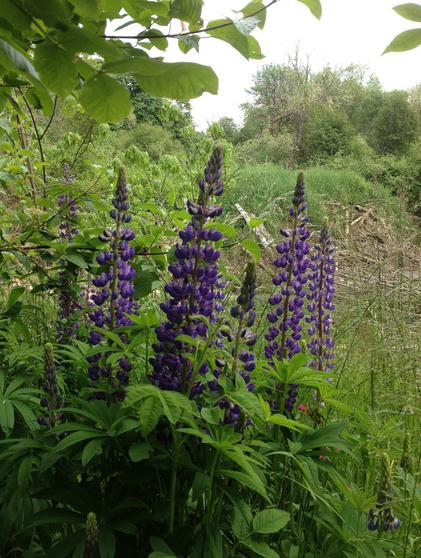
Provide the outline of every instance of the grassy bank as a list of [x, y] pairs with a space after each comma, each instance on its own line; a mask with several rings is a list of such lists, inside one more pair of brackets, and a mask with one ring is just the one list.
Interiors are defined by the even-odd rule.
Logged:
[[[341, 228], [344, 222], [344, 213], [347, 207], [356, 204], [372, 208], [379, 217], [384, 218], [398, 230], [410, 226], [410, 219], [404, 208], [403, 202], [392, 195], [388, 189], [380, 185], [374, 185], [352, 171], [313, 167], [305, 170], [310, 221], [316, 226], [320, 226], [324, 219], [328, 217], [333, 228]], [[271, 163], [246, 165], [238, 171], [234, 185], [227, 188], [224, 202], [228, 213], [232, 215], [238, 214], [234, 203], [239, 203], [246, 211], [265, 219], [265, 226], [274, 233], [286, 217], [298, 170], [288, 170]]]

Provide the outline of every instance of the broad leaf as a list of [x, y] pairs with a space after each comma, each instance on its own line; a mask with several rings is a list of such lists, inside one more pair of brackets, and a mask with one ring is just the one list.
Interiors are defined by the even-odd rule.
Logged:
[[102, 72], [99, 72], [81, 87], [79, 100], [83, 107], [89, 115], [99, 122], [117, 122], [128, 115], [131, 110], [131, 105], [128, 92], [125, 87], [114, 79]]
[[106, 438], [95, 439], [90, 441], [85, 447], [82, 453], [81, 461], [83, 466], [86, 466], [96, 455], [100, 455], [102, 452], [102, 446]]
[[257, 26], [261, 29], [263, 29], [265, 24], [266, 18], [266, 10], [264, 4], [261, 0], [253, 0], [247, 4], [241, 11], [245, 17], [255, 17], [259, 20]]
[[268, 509], [258, 512], [257, 512], [253, 520], [253, 529], [255, 532], [264, 534], [271, 533], [275, 533], [282, 529], [288, 523], [290, 518], [290, 514], [282, 510], [276, 509]]
[[194, 23], [198, 22], [200, 18], [203, 5], [203, 0], [173, 0], [169, 14], [173, 18], [177, 18], [181, 20]]
[[406, 19], [417, 22], [421, 22], [421, 5], [413, 3], [407, 3], [396, 6], [393, 8], [398, 14]]
[[401, 52], [410, 50], [415, 48], [421, 45], [421, 28], [418, 28], [405, 31], [396, 36], [384, 51], [384, 53], [393, 52]]
[[218, 90], [218, 79], [214, 71], [210, 67], [198, 64], [185, 62], [175, 63], [167, 63], [157, 59], [153, 59], [142, 56], [138, 56], [109, 63], [103, 66], [104, 70], [111, 73], [131, 73], [142, 88], [150, 94], [180, 100], [186, 100], [198, 97], [205, 92], [216, 94]]
[[34, 63], [44, 83], [48, 89], [64, 97], [73, 90], [77, 82], [77, 71], [72, 59], [68, 52], [62, 48], [48, 41], [45, 41], [35, 48], [34, 59]]
[[241, 53], [246, 59], [261, 59], [262, 56], [259, 45], [254, 37], [246, 35], [239, 31], [231, 20], [228, 19], [216, 20], [209, 22], [208, 27], [216, 27], [218, 28], [207, 31], [208, 35], [228, 43]]
[[320, 0], [297, 0], [300, 2], [304, 4], [309, 8], [312, 13], [316, 18], [320, 19], [320, 18], [322, 14], [322, 6]]
[[8, 68], [21, 71], [39, 80], [39, 76], [37, 71], [32, 63], [24, 52], [8, 42], [0, 38], [0, 64]]
[[153, 396], [150, 396], [145, 399], [140, 408], [139, 413], [139, 425], [142, 436], [146, 437], [154, 430], [162, 413], [162, 408], [161, 404], [157, 398]]
[[236, 20], [234, 20], [234, 24], [237, 30], [241, 32], [244, 35], [249, 35], [256, 27], [259, 23], [259, 18], [257, 17], [245, 17], [247, 18], [243, 18]]
[[241, 242], [241, 243], [244, 248], [252, 255], [256, 262], [258, 262], [259, 261], [261, 256], [261, 252], [260, 248], [256, 242], [251, 239], [246, 239]]
[[146, 459], [150, 456], [151, 452], [151, 448], [148, 444], [140, 442], [135, 442], [130, 446], [129, 451], [129, 456], [132, 461], [136, 463], [142, 461]]

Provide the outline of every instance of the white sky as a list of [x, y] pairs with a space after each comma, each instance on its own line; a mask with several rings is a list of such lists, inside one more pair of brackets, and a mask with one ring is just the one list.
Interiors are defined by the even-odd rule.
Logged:
[[[192, 102], [194, 120], [200, 129], [206, 129], [208, 124], [224, 116], [229, 116], [241, 123], [242, 113], [239, 105], [248, 100], [247, 89], [251, 86], [253, 76], [263, 65], [271, 63], [282, 64], [288, 62], [288, 54], [293, 54], [298, 43], [303, 57], [309, 56], [312, 69], [317, 71], [327, 65], [338, 67], [353, 63], [367, 66], [370, 72], [377, 75], [386, 90], [409, 88], [421, 82], [421, 47], [404, 53], [389, 53], [382, 56], [382, 52], [395, 36], [404, 30], [420, 26], [401, 17], [392, 10], [393, 6], [403, 3], [407, 0], [322, 0], [323, 12], [321, 20], [317, 20], [305, 5], [295, 0], [281, 0], [269, 8], [265, 27], [262, 31], [258, 29], [252, 33], [258, 40], [265, 58], [261, 60], [247, 60], [231, 46], [224, 42], [213, 38], [201, 39], [200, 52], [190, 51], [186, 56], [180, 51], [176, 39], [169, 39], [171, 45], [165, 53], [156, 49], [151, 50], [152, 55], [163, 56], [166, 61], [192, 61], [212, 66], [219, 77], [219, 95], [206, 94]], [[206, 0], [202, 15], [205, 22], [223, 17], [234, 17], [232, 10], [240, 11], [249, 0]], [[180, 31], [180, 22], [174, 21], [171, 32]], [[116, 34], [136, 31], [132, 26]]]
[[[383, 50], [398, 33], [420, 25], [404, 19], [391, 9], [406, 0], [322, 0], [323, 12], [321, 20], [317, 20], [305, 5], [295, 0], [281, 0], [268, 10], [266, 25], [263, 31], [257, 30], [253, 34], [259, 41], [265, 58], [259, 61], [246, 59], [226, 43], [212, 38], [200, 41], [200, 53], [191, 52], [184, 56], [176, 45], [171, 46], [164, 58], [168, 61], [190, 60], [213, 66], [219, 78], [219, 92], [217, 96], [205, 94], [200, 98], [192, 101], [194, 119], [199, 128], [204, 129], [211, 122], [223, 116], [232, 116], [238, 123], [242, 116], [239, 105], [247, 99], [246, 89], [250, 87], [254, 73], [266, 63], [286, 63], [298, 43], [303, 56], [309, 55], [313, 70], [318, 70], [328, 64], [335, 67], [356, 63], [366, 65], [380, 80], [386, 90], [409, 88], [421, 82], [420, 68], [421, 56], [421, 47], [406, 53], [389, 53], [382, 56]], [[233, 15], [231, 10], [240, 10], [248, 0], [206, 0], [203, 14], [205, 22], [220, 17]]]

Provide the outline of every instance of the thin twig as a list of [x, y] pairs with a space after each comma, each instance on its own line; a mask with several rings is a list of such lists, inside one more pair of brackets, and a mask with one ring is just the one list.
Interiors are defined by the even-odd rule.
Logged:
[[57, 104], [58, 96], [55, 96], [54, 101], [52, 112], [48, 122], [43, 132], [40, 137], [40, 140], [42, 140], [47, 132], [54, 118], [56, 110]]
[[[136, 36], [130, 35], [102, 35], [103, 38], [108, 39], [147, 39], [170, 38], [181, 38], [186, 36], [195, 35], [199, 33], [205, 33], [211, 31], [216, 30], [234, 25], [234, 22], [231, 20], [228, 22], [208, 27], [195, 31], [191, 31], [179, 33], [172, 33], [160, 35], [154, 34], [143, 34], [144, 32], [140, 33]], [[239, 21], [253, 17], [266, 10], [279, 0], [272, 0], [270, 3], [253, 13], [243, 17], [238, 20]]]

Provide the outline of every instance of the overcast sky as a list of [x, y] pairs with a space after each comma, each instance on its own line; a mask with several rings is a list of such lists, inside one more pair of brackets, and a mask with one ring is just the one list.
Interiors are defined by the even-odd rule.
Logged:
[[[313, 16], [305, 5], [295, 0], [281, 0], [268, 10], [266, 26], [263, 31], [257, 30], [254, 34], [261, 44], [264, 60], [248, 61], [226, 43], [215, 39], [205, 39], [200, 42], [200, 53], [191, 52], [184, 56], [173, 43], [165, 57], [167, 61], [191, 60], [210, 65], [215, 69], [220, 81], [218, 96], [205, 94], [200, 98], [192, 101], [194, 120], [202, 130], [211, 122], [225, 115], [233, 117], [237, 122], [241, 121], [241, 111], [238, 105], [247, 100], [246, 89], [250, 87], [254, 73], [266, 63], [286, 63], [298, 42], [302, 55], [309, 55], [312, 68], [317, 70], [328, 64], [335, 67], [356, 63], [368, 66], [379, 78], [386, 90], [405, 89], [420, 83], [421, 47], [406, 53], [390, 53], [382, 56], [383, 50], [398, 33], [418, 25], [399, 17], [391, 8], [405, 0], [322, 0], [323, 14], [320, 21]], [[240, 10], [248, 0], [205, 0], [204, 22], [221, 17], [234, 15], [231, 10]]]

